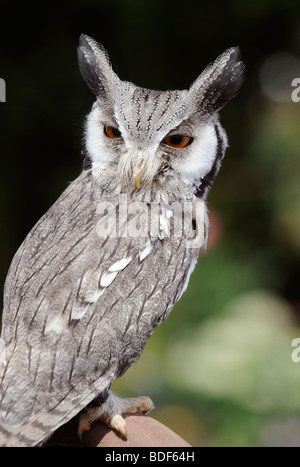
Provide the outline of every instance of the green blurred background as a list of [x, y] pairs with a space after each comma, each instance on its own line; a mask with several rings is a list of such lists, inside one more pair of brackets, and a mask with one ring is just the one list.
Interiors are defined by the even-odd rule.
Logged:
[[220, 173], [209, 196], [209, 205], [212, 229], [209, 251], [199, 261], [186, 292], [165, 323], [158, 328], [148, 343], [141, 359], [113, 388], [123, 396], [147, 394], [154, 399], [156, 407], [152, 414], [195, 446], [300, 446], [300, 365], [291, 361], [292, 339], [299, 337], [300, 295], [299, 287], [300, 251], [300, 104], [292, 101], [292, 80], [300, 75], [300, 3], [292, 0], [256, 0], [211, 2], [167, 0], [98, 0], [33, 3], [1, 0], [0, 77], [6, 80], [8, 102], [0, 104], [1, 170], [0, 174], [1, 216], [0, 244], [1, 252], [0, 274], [2, 287], [11, 258], [29, 230], [82, 168], [82, 130], [84, 119], [94, 100], [79, 74], [76, 52], [80, 32], [84, 32], [102, 43], [109, 52], [115, 70], [121, 78], [145, 87], [160, 89], [187, 88], [207, 64], [228, 47], [239, 45], [246, 65], [246, 81], [238, 97], [222, 111], [221, 120], [227, 131], [230, 145]]

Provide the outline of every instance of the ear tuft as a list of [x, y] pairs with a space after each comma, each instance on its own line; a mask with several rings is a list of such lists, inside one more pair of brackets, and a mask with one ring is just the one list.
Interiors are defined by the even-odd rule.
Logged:
[[116, 76], [111, 67], [107, 53], [103, 46], [98, 43], [87, 35], [81, 34], [78, 50], [78, 57], [79, 65], [82, 76], [93, 93], [99, 98], [108, 97], [109, 88], [108, 83], [115, 79]]
[[221, 55], [211, 64], [206, 68], [191, 87], [189, 92], [191, 96], [197, 111], [203, 114], [211, 114], [218, 111], [237, 94], [243, 82], [244, 68], [243, 62], [239, 61], [239, 48], [235, 47], [227, 50]]

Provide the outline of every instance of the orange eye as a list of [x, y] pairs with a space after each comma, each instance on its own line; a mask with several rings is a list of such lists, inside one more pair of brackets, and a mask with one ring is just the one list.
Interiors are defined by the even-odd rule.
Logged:
[[104, 132], [107, 137], [113, 139], [119, 138], [121, 137], [121, 133], [117, 128], [107, 125], [104, 128]]
[[164, 138], [163, 143], [167, 144], [169, 146], [180, 149], [185, 148], [193, 142], [193, 138], [185, 135], [172, 135]]

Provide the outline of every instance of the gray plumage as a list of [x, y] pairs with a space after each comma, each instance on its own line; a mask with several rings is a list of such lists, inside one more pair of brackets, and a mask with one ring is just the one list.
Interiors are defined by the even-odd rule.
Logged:
[[[216, 112], [236, 94], [241, 83], [242, 65], [237, 59], [237, 49], [229, 49], [201, 75], [188, 91], [151, 91], [119, 80], [109, 64], [106, 52], [87, 36], [81, 36], [79, 62], [82, 75], [97, 99], [87, 119], [85, 147], [86, 167], [30, 232], [13, 259], [5, 284], [0, 365], [0, 445], [29, 446], [38, 444], [109, 388], [113, 380], [120, 376], [139, 358], [148, 339], [155, 329], [167, 316], [185, 289], [201, 248], [206, 244], [209, 226], [205, 203], [207, 192], [219, 168], [227, 143], [226, 135], [219, 122]], [[175, 235], [175, 222], [183, 220], [185, 211], [173, 207], [191, 205], [190, 229]], [[175, 147], [179, 134], [189, 138], [185, 148]]]

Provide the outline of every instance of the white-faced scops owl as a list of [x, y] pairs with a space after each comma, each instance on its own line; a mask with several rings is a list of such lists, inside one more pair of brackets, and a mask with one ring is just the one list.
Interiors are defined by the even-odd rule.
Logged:
[[88, 36], [82, 35], [78, 51], [81, 74], [96, 98], [85, 125], [83, 170], [32, 229], [13, 258], [5, 283], [0, 354], [0, 446], [38, 446], [59, 427], [80, 412], [79, 434], [88, 429], [94, 420], [101, 420], [126, 437], [126, 424], [122, 415], [139, 411], [146, 413], [152, 408], [152, 401], [147, 397], [120, 399], [110, 391], [111, 384], [139, 359], [147, 341], [156, 328], [168, 315], [185, 290], [201, 249], [206, 247], [209, 225], [206, 206], [207, 193], [219, 169], [227, 144], [226, 134], [219, 122], [218, 112], [238, 91], [242, 81], [243, 65], [238, 59], [238, 48], [230, 48], [209, 65], [188, 90], [159, 91], [146, 89], [119, 79], [112, 69], [105, 50]]

